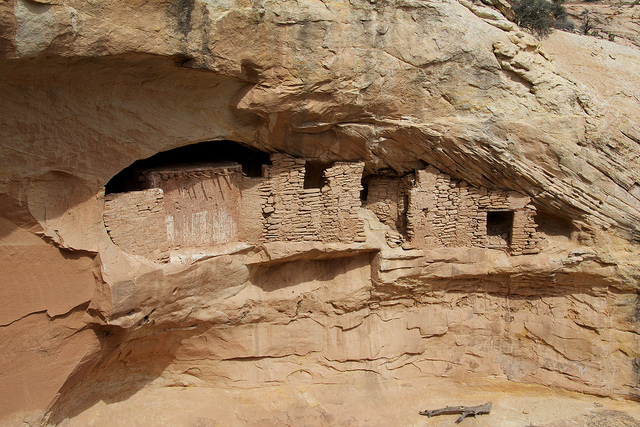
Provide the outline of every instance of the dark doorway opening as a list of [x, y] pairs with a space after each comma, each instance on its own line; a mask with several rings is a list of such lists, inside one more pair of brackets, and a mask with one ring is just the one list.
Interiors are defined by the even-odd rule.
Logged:
[[491, 211], [487, 213], [487, 247], [492, 248], [508, 248], [510, 245], [513, 225], [514, 211]]
[[326, 179], [324, 174], [325, 170], [330, 166], [326, 163], [311, 161], [307, 161], [305, 164], [305, 175], [303, 188], [306, 189], [318, 188], [320, 189], [326, 184]]
[[271, 164], [269, 154], [233, 141], [210, 141], [189, 145], [158, 153], [146, 159], [138, 160], [114, 176], [105, 186], [106, 194], [140, 190], [145, 189], [145, 181], [142, 176], [143, 172], [151, 169], [184, 166], [204, 166], [222, 162], [231, 162], [240, 163], [244, 174], [251, 177], [262, 177], [262, 166]]
[[369, 186], [368, 181], [363, 180], [362, 183], [362, 189], [360, 193], [360, 199], [363, 206], [366, 206], [366, 204], [368, 196]]

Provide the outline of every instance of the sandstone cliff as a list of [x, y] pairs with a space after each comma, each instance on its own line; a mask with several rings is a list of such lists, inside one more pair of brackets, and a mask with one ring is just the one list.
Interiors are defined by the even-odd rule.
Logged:
[[[167, 386], [235, 390], [269, 385], [338, 384], [346, 373], [376, 373], [357, 384], [368, 387], [385, 379], [436, 378], [499, 378], [607, 396], [640, 397], [640, 109], [640, 50], [589, 37], [556, 32], [542, 43], [516, 28], [503, 2], [435, 1], [143, 1], [9, 0], [0, 4], [0, 114], [3, 132], [0, 141], [0, 293], [1, 417], [58, 424], [101, 401], [121, 401], [141, 390], [161, 390]], [[223, 243], [195, 249], [171, 243], [171, 228], [158, 238], [152, 201], [142, 208], [151, 217], [123, 234], [135, 242], [119, 243], [108, 214], [117, 196], [105, 195], [105, 184], [135, 162], [165, 151], [202, 142], [219, 148], [227, 140], [272, 156], [261, 177], [238, 180], [238, 219]], [[522, 246], [509, 249], [484, 245], [490, 211], [509, 211], [514, 228], [521, 217]], [[304, 183], [307, 164], [329, 165], [319, 190]], [[157, 238], [168, 246], [135, 251], [126, 245]], [[456, 228], [463, 217], [477, 233], [475, 240]], [[377, 199], [357, 201], [361, 181]], [[217, 173], [212, 183], [227, 183], [231, 172]], [[174, 189], [167, 184], [162, 190], [166, 207]], [[476, 216], [463, 216], [462, 206]]]

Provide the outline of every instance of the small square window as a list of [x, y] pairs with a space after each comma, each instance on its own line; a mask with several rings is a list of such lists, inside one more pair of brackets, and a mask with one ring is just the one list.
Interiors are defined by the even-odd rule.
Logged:
[[321, 189], [325, 184], [326, 180], [324, 174], [325, 170], [329, 167], [325, 164], [320, 162], [307, 161], [305, 165], [305, 173], [303, 189], [309, 189], [316, 188]]
[[514, 211], [491, 211], [487, 213], [487, 248], [508, 248], [510, 245], [513, 225]]

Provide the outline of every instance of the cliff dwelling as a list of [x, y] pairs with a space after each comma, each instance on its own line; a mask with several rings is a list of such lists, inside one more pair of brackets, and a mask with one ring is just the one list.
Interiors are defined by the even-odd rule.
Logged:
[[142, 189], [107, 194], [105, 198], [104, 221], [111, 239], [125, 251], [160, 261], [167, 261], [169, 251], [184, 248], [211, 247], [237, 241], [252, 243], [279, 241], [360, 242], [365, 240], [363, 221], [359, 219], [356, 210], [360, 205], [361, 178], [364, 164], [339, 162], [328, 167], [317, 167], [314, 163], [310, 169], [304, 160], [281, 154], [272, 154], [268, 163], [262, 166], [262, 176], [246, 176], [241, 164], [231, 162], [158, 167], [151, 169], [137, 169], [132, 179]]
[[331, 242], [350, 243], [367, 241], [363, 220], [357, 211], [363, 206], [374, 212], [379, 220], [401, 234], [411, 248], [475, 247], [507, 250], [511, 255], [538, 254], [540, 239], [536, 233], [535, 208], [529, 203], [530, 199], [515, 192], [473, 187], [462, 181], [456, 181], [432, 166], [401, 177], [372, 175], [366, 178], [367, 192], [365, 200], [361, 200], [364, 164], [360, 162], [337, 162], [330, 165], [309, 161], [274, 152], [267, 161], [263, 154], [259, 176], [248, 176], [243, 170], [243, 165], [232, 161], [203, 163], [182, 161], [180, 165], [137, 169], [132, 179], [141, 189], [107, 194], [105, 198], [104, 222], [112, 240], [125, 251], [160, 261], [168, 261], [170, 252], [184, 248], [207, 248], [237, 242], [256, 244], [268, 242]]
[[613, 25], [636, 14], [640, 6], [602, 1], [565, 4], [577, 20], [584, 9], [605, 11], [613, 20], [593, 19], [599, 34], [556, 29], [542, 38], [521, 27], [515, 11], [528, 2], [561, 11], [562, 2], [389, 0], [228, 2], [211, 0], [151, 1], [10, 0], [0, 3], [0, 421], [0, 426], [311, 426], [376, 426], [454, 425], [457, 415], [422, 416], [450, 406], [494, 408], [461, 426], [640, 425], [640, 43], [636, 24]]
[[530, 202], [530, 198], [512, 191], [494, 190], [470, 186], [466, 182], [452, 180], [450, 176], [431, 166], [401, 178], [373, 176], [369, 179], [367, 205], [378, 217], [384, 223], [402, 233], [406, 230], [406, 235], [412, 247], [421, 248], [465, 247], [476, 247], [508, 250], [511, 255], [534, 254], [539, 252], [540, 238], [536, 232], [535, 214], [536, 209]]

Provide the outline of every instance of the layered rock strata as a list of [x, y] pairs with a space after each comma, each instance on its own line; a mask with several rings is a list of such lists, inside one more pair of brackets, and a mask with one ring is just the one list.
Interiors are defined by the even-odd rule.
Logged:
[[[588, 393], [637, 399], [639, 394], [639, 336], [640, 112], [640, 54], [636, 48], [570, 34], [555, 34], [541, 44], [511, 23], [506, 4], [441, 1], [258, 3], [199, 1], [143, 3], [11, 0], [0, 4], [0, 123], [0, 251], [1, 333], [0, 417], [17, 417], [31, 423], [59, 424], [97, 403], [122, 400], [141, 390], [196, 386], [233, 390], [270, 384], [339, 383], [343, 372], [372, 373], [371, 388], [385, 379], [492, 377], [561, 387]], [[181, 248], [161, 242], [167, 229], [167, 192], [143, 188], [140, 201], [119, 206], [132, 193], [105, 194], [104, 186], [125, 167], [158, 153], [207, 140], [213, 147], [224, 139], [275, 154], [268, 177], [242, 177], [234, 187], [241, 195], [234, 234], [210, 244]], [[431, 210], [411, 203], [412, 173], [420, 189], [421, 178], [434, 179]], [[325, 166], [321, 187], [303, 188], [306, 163]], [[144, 219], [148, 239], [131, 239], [141, 226], [132, 221], [117, 236], [114, 220]], [[479, 221], [473, 226], [452, 225], [456, 217]], [[361, 207], [360, 190], [364, 181], [368, 195]], [[415, 224], [439, 224], [433, 232]]]

